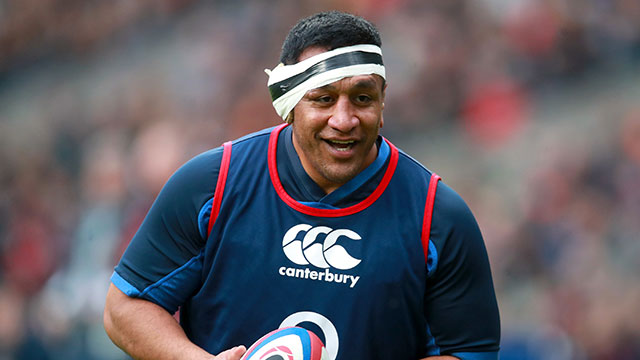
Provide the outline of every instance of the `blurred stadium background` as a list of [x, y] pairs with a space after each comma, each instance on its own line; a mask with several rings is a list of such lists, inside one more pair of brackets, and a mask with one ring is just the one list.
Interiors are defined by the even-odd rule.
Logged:
[[466, 199], [479, 220], [488, 248], [502, 317], [502, 359], [540, 359], [571, 360], [640, 359], [640, 2], [636, 0], [428, 0], [280, 1], [115, 0], [111, 1], [50, 0], [0, 0], [0, 359], [122, 359], [126, 357], [108, 341], [101, 324], [103, 301], [113, 267], [166, 178], [187, 158], [245, 133], [280, 123], [270, 105], [263, 69], [275, 67], [284, 36], [298, 18], [327, 9], [347, 10], [371, 19], [381, 30], [389, 80], [383, 134], [438, 173]]

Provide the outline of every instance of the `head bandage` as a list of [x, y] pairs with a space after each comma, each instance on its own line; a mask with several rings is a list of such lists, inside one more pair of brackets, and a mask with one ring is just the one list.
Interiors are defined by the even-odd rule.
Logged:
[[272, 70], [264, 70], [269, 75], [268, 86], [276, 112], [284, 119], [309, 90], [324, 86], [347, 77], [359, 75], [376, 74], [386, 79], [381, 50], [377, 45], [356, 45], [336, 49], [319, 54], [292, 65], [286, 65], [280, 64]]

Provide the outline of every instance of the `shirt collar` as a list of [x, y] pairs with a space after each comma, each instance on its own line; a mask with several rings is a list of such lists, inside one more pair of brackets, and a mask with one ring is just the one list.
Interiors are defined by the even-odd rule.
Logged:
[[[326, 195], [324, 190], [310, 178], [304, 169], [292, 142], [292, 126], [287, 126], [280, 134], [277, 153], [277, 167], [285, 191], [296, 200], [306, 205], [324, 208], [335, 208], [338, 204], [343, 205], [350, 202], [350, 196], [355, 202], [363, 196], [368, 196], [367, 190], [373, 191], [380, 180], [380, 171], [388, 162], [390, 151], [389, 145], [379, 136], [377, 140], [378, 152], [376, 159], [358, 175], [331, 193]], [[367, 192], [367, 194], [360, 194], [356, 197], [352, 197], [358, 190]]]

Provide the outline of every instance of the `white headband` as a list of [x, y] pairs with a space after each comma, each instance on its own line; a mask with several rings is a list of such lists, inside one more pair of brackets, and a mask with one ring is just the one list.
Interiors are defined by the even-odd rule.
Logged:
[[290, 112], [309, 90], [324, 86], [347, 77], [359, 75], [376, 74], [386, 79], [384, 66], [382, 60], [382, 50], [376, 45], [355, 45], [339, 48], [319, 54], [292, 65], [286, 65], [280, 64], [272, 70], [264, 70], [269, 76], [268, 85], [274, 107], [279, 116], [285, 119]]

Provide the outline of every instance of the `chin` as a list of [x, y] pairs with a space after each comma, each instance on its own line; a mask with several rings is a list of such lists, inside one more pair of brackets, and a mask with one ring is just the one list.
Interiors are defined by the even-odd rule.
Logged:
[[359, 168], [354, 166], [346, 169], [336, 169], [332, 171], [330, 169], [326, 169], [324, 173], [325, 178], [332, 182], [336, 184], [343, 184], [347, 182], [356, 176], [359, 172]]

